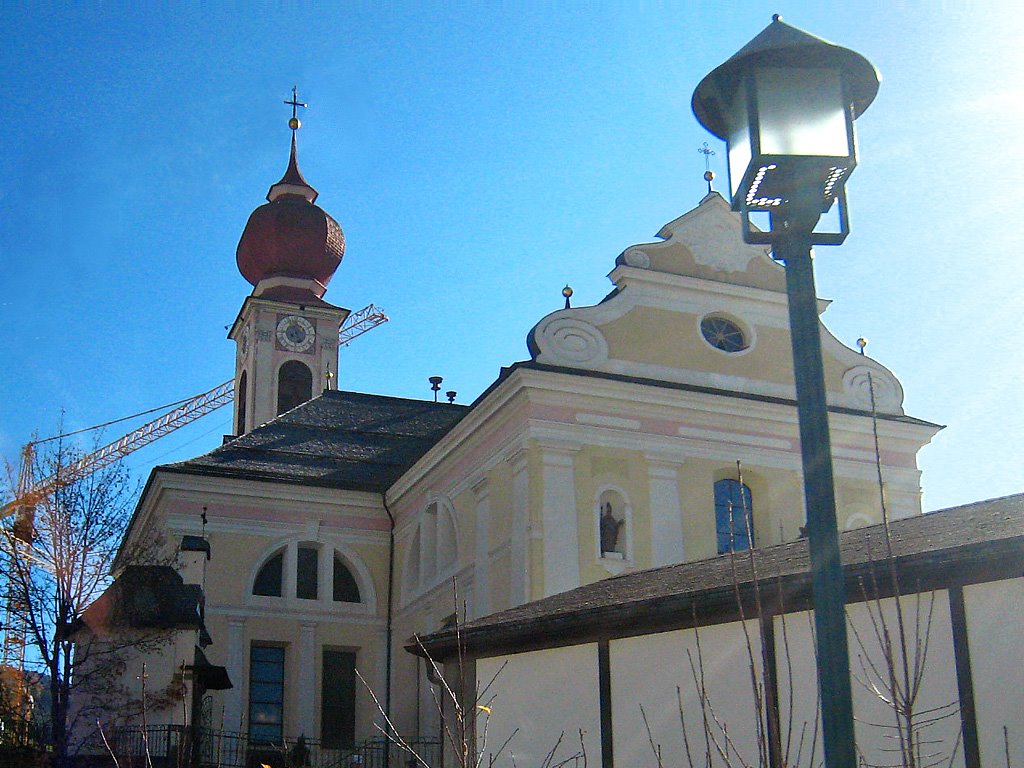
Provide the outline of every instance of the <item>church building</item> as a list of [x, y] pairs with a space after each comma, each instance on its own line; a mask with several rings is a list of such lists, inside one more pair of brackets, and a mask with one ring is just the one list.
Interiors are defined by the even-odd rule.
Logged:
[[[117, 578], [134, 566], [174, 560], [185, 584], [200, 583], [204, 593], [205, 659], [231, 681], [205, 693], [196, 714], [205, 730], [238, 734], [249, 746], [293, 744], [300, 736], [321, 762], [380, 735], [382, 707], [406, 739], [437, 740], [436, 680], [422, 659], [405, 651], [411, 637], [437, 632], [458, 618], [472, 620], [622, 574], [798, 540], [804, 521], [798, 428], [784, 272], [763, 247], [744, 243], [738, 217], [715, 191], [659, 230], [655, 241], [626, 247], [609, 244], [611, 292], [597, 305], [563, 308], [537, 320], [525, 341], [525, 359], [508, 362], [496, 380], [469, 406], [339, 390], [338, 333], [349, 311], [323, 298], [346, 250], [342, 228], [316, 202], [318, 194], [298, 170], [294, 126], [287, 172], [250, 216], [237, 249], [238, 270], [252, 286], [228, 335], [235, 344], [234, 434], [212, 452], [151, 471], [114, 570]], [[874, 389], [884, 498], [894, 519], [922, 513], [917, 453], [941, 428], [903, 413], [901, 384], [887, 368], [834, 338], [820, 326], [830, 415], [840, 531], [881, 521], [869, 378]], [[190, 696], [196, 673], [189, 642], [147, 661], [150, 687], [167, 686], [177, 674], [181, 696]], [[182, 725], [188, 709], [179, 702], [148, 713], [149, 724]], [[125, 679], [137, 677], [138, 658], [125, 666]]]

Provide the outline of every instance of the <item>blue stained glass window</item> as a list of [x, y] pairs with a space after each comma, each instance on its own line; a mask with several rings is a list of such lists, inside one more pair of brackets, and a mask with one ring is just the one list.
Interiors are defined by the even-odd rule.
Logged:
[[749, 487], [733, 479], [724, 479], [714, 483], [715, 511], [718, 554], [734, 551], [742, 551], [750, 549], [753, 543], [753, 509], [752, 498]]
[[285, 649], [280, 647], [252, 646], [250, 655], [249, 696], [249, 734], [251, 739], [258, 742], [280, 744], [282, 739], [283, 725], [284, 664]]

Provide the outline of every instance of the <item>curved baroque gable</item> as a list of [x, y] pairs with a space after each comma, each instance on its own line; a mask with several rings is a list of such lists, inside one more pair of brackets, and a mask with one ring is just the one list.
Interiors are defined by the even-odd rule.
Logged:
[[[526, 342], [534, 360], [538, 363], [787, 399], [795, 398], [784, 267], [772, 260], [765, 247], [747, 244], [742, 239], [739, 220], [717, 192], [706, 196], [698, 207], [664, 226], [658, 235], [663, 241], [631, 246], [620, 254], [610, 277], [616, 289], [599, 304], [558, 310], [543, 318], [531, 331]], [[895, 376], [878, 363], [838, 341], [822, 324], [821, 331], [829, 404], [865, 411], [871, 407], [868, 375], [870, 371], [878, 412], [902, 415], [903, 390]], [[729, 331], [729, 345], [710, 335], [708, 322], [716, 320]], [[829, 302], [819, 300], [820, 312]]]

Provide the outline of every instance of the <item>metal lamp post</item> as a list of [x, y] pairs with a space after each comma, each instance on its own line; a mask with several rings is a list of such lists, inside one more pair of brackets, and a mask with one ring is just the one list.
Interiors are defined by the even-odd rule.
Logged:
[[[842, 568], [840, 560], [828, 418], [812, 260], [813, 245], [839, 245], [849, 233], [844, 185], [856, 165], [853, 121], [870, 105], [879, 87], [879, 74], [863, 56], [792, 27], [775, 15], [771, 24], [736, 54], [705, 77], [694, 92], [692, 106], [699, 123], [727, 143], [732, 208], [741, 212], [745, 242], [771, 244], [773, 257], [785, 264], [801, 445], [815, 621], [825, 763], [828, 768], [853, 768], [856, 758]], [[821, 215], [838, 205], [839, 231], [816, 232]], [[768, 212], [771, 227], [764, 232], [751, 225], [750, 214]]]

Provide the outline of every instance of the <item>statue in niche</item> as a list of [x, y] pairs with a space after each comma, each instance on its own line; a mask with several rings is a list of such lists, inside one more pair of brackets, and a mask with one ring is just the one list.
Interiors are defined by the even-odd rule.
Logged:
[[600, 526], [600, 541], [602, 554], [614, 552], [619, 552], [616, 548], [618, 541], [620, 530], [625, 521], [619, 519], [614, 516], [611, 502], [605, 502], [603, 509], [603, 513], [600, 518], [599, 522]]

